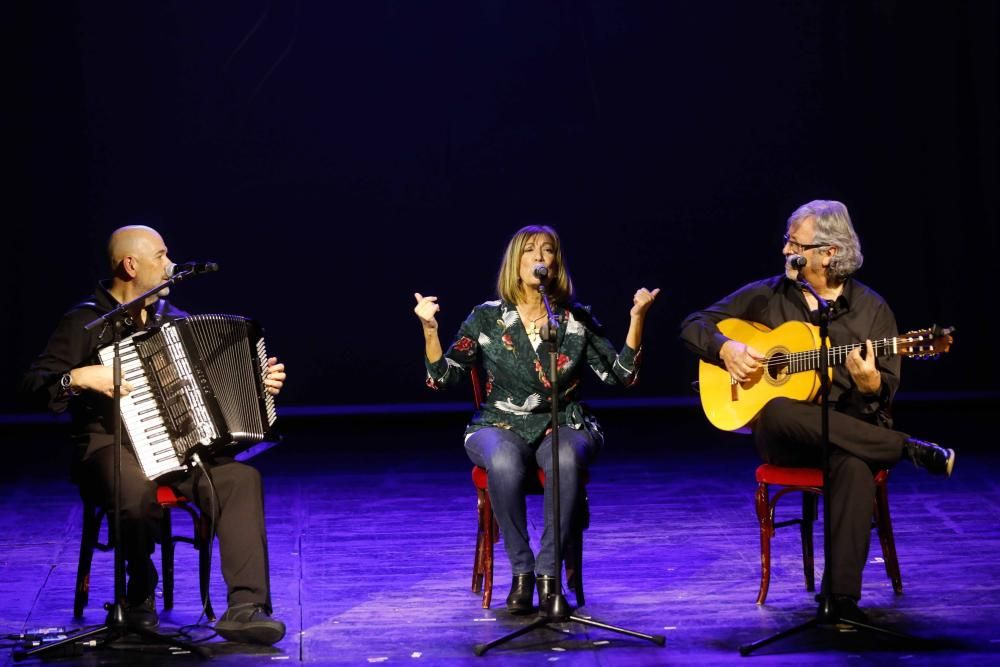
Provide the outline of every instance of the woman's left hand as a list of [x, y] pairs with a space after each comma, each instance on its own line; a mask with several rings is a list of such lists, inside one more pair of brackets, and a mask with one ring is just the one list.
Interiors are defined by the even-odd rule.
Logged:
[[633, 305], [630, 311], [630, 316], [634, 318], [643, 318], [660, 291], [660, 287], [651, 291], [643, 287], [636, 291], [633, 298]]

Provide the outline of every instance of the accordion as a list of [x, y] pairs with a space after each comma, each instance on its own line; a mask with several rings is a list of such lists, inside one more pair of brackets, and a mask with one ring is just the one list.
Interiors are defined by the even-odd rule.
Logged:
[[[262, 330], [254, 321], [240, 316], [211, 314], [190, 316], [171, 321], [159, 327], [135, 333], [119, 342], [123, 378], [133, 385], [133, 391], [121, 398], [122, 419], [144, 474], [151, 480], [176, 471], [186, 470], [192, 456], [202, 450], [217, 455], [238, 457], [265, 442], [268, 447], [275, 436], [273, 429], [277, 416], [273, 396], [266, 391], [263, 381], [267, 371], [267, 355]], [[113, 345], [98, 351], [102, 365], [113, 365]]]

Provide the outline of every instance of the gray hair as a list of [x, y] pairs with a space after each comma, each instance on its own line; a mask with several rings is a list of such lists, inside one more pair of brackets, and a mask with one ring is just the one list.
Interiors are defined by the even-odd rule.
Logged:
[[838, 251], [833, 257], [828, 268], [828, 274], [837, 281], [842, 281], [857, 271], [863, 265], [863, 256], [859, 239], [854, 229], [848, 210], [843, 203], [832, 200], [814, 200], [801, 206], [792, 213], [788, 220], [787, 228], [810, 216], [815, 218], [815, 232], [813, 243], [837, 247]]

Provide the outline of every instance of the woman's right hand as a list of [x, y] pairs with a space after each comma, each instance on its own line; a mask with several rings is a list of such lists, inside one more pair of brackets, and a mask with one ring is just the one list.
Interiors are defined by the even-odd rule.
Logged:
[[435, 315], [440, 310], [440, 306], [436, 302], [438, 297], [434, 296], [424, 296], [419, 293], [413, 293], [417, 303], [414, 308], [414, 312], [419, 318], [424, 329], [428, 331], [437, 329], [438, 325], [436, 320]]

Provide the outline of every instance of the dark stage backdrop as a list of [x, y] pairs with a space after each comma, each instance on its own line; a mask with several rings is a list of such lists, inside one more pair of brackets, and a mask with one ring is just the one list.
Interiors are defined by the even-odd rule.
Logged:
[[618, 344], [624, 337], [631, 294], [639, 285], [664, 289], [648, 323], [642, 396], [686, 395], [697, 365], [676, 340], [680, 318], [752, 279], [780, 273], [783, 221], [797, 205], [817, 197], [847, 202], [862, 239], [867, 262], [858, 276], [890, 300], [902, 329], [938, 322], [959, 327], [953, 354], [936, 365], [905, 364], [906, 390], [991, 391], [1000, 372], [990, 330], [998, 249], [998, 11], [996, 2], [584, 2], [238, 1], [24, 3], [1, 10], [15, 46], [13, 82], [3, 105], [14, 175], [2, 205], [7, 245], [2, 410], [14, 412], [13, 386], [64, 310], [88, 293], [105, 271], [103, 244], [112, 228], [143, 221], [163, 232], [175, 260], [215, 259], [223, 270], [176, 287], [173, 300], [187, 310], [241, 313], [264, 323], [271, 348], [291, 367], [285, 405], [386, 403], [437, 400], [423, 387], [422, 340], [412, 309], [414, 291], [440, 296], [445, 343], [474, 304], [492, 297], [502, 244], [524, 222], [550, 222], [562, 232], [580, 300], [591, 303]]

